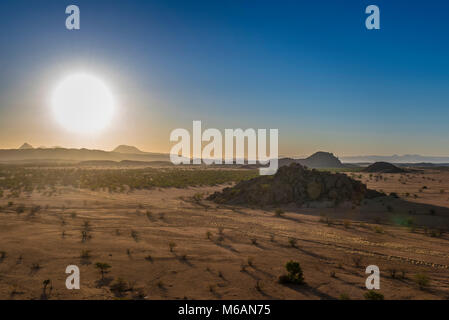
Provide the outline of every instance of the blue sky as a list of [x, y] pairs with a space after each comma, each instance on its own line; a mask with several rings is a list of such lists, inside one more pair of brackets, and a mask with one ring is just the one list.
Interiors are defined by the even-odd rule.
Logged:
[[[230, 128], [278, 128], [280, 132], [280, 153], [287, 155], [306, 155], [318, 150], [332, 151], [338, 155], [410, 153], [449, 155], [445, 140], [449, 133], [449, 2], [441, 0], [415, 1], [171, 1], [43, 1], [1, 0], [0, 8], [0, 141], [4, 141], [2, 147], [13, 147], [25, 141], [36, 144], [111, 148], [120, 143], [133, 144], [149, 151], [169, 151], [169, 131], [179, 127], [191, 128], [192, 120], [202, 120], [205, 127]], [[90, 70], [108, 81], [119, 98], [122, 111], [120, 119], [109, 131], [94, 137], [79, 137], [67, 134], [53, 124], [46, 106], [48, 92], [63, 75], [79, 69]], [[81, 12], [81, 31], [65, 30], [65, 7], [70, 4], [79, 5]], [[381, 30], [366, 30], [365, 25], [365, 7], [370, 4], [378, 5], [381, 12]]]

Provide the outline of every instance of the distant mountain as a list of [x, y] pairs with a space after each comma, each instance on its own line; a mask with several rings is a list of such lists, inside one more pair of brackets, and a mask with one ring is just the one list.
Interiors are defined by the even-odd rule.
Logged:
[[408, 154], [406, 155], [402, 155], [380, 156], [375, 155], [361, 156], [357, 156], [341, 157], [341, 160], [345, 163], [372, 163], [377, 162], [402, 163], [449, 163], [449, 156], [432, 156], [412, 155]]
[[123, 145], [121, 145], [117, 147], [111, 152], [114, 152], [126, 154], [142, 154], [145, 152], [143, 152], [137, 148], [133, 146]]
[[289, 165], [292, 163], [298, 163], [309, 168], [342, 168], [346, 167], [338, 158], [331, 153], [319, 151], [315, 153], [307, 158], [303, 159], [299, 159], [283, 158], [279, 160], [279, 166]]
[[23, 150], [34, 149], [33, 146], [27, 143], [24, 143], [19, 149], [19, 150]]

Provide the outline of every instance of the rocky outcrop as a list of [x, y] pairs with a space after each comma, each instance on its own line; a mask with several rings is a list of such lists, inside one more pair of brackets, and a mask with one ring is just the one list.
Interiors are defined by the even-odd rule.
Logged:
[[211, 195], [208, 199], [218, 203], [235, 204], [266, 205], [274, 205], [294, 203], [298, 205], [302, 205], [309, 202], [318, 201], [332, 201], [335, 203], [346, 201], [351, 201], [358, 203], [365, 198], [372, 198], [385, 195], [376, 191], [367, 189], [366, 185], [343, 174], [318, 171], [314, 169], [310, 170], [297, 163], [293, 163], [289, 165], [279, 168], [276, 174], [272, 176], [261, 176], [253, 179], [240, 182], [235, 186], [230, 188], [226, 188], [221, 192], [217, 192]]

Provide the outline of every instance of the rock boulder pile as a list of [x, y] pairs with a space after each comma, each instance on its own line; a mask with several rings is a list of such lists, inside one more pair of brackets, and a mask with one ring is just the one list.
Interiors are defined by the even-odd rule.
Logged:
[[208, 199], [218, 203], [250, 205], [256, 205], [260, 206], [286, 204], [293, 203], [300, 205], [315, 201], [331, 201], [338, 203], [345, 201], [350, 201], [358, 203], [365, 198], [372, 198], [385, 195], [376, 191], [367, 189], [366, 185], [343, 174], [318, 171], [314, 169], [310, 170], [297, 163], [293, 163], [290, 165], [279, 168], [276, 174], [271, 176], [262, 176], [249, 180], [243, 181], [232, 187], [226, 188], [221, 192], [217, 192], [211, 195]]

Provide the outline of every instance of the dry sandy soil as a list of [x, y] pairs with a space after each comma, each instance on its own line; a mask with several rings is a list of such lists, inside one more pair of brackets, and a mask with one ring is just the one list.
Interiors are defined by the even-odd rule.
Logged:
[[[388, 299], [449, 299], [449, 233], [439, 234], [439, 229], [449, 227], [449, 173], [426, 171], [426, 174], [383, 174], [381, 180], [363, 173], [360, 179], [370, 187], [387, 192], [396, 192], [401, 199], [389, 197], [366, 201], [361, 206], [343, 205], [337, 208], [301, 208], [285, 207], [282, 214], [275, 214], [276, 208], [259, 209], [242, 207], [220, 206], [205, 200], [194, 200], [193, 195], [200, 193], [207, 194], [222, 189], [217, 187], [178, 189], [159, 189], [122, 194], [115, 194], [72, 189], [60, 189], [60, 194], [50, 197], [36, 193], [16, 199], [9, 199], [15, 203], [8, 208], [8, 199], [0, 199], [0, 250], [6, 253], [0, 264], [0, 299], [113, 299], [117, 298], [138, 299], [337, 299], [345, 296], [354, 299], [364, 299], [366, 274], [365, 267], [373, 264], [379, 266], [381, 274], [381, 293]], [[278, 277], [285, 272], [284, 264], [290, 260], [300, 261], [307, 284], [300, 286], [278, 284]], [[81, 273], [81, 290], [69, 290], [65, 288], [66, 267], [73, 264], [79, 266]], [[96, 262], [106, 262], [112, 267], [102, 281]], [[417, 274], [428, 276], [429, 283], [420, 288], [415, 278]], [[31, 205], [40, 205], [43, 209], [30, 216]], [[122, 290], [113, 290], [118, 278], [123, 279]], [[46, 278], [52, 281], [43, 295], [43, 282]], [[23, 204], [26, 210], [18, 215], [16, 211], [17, 204]], [[82, 241], [82, 230], [87, 230], [88, 240]], [[89, 257], [80, 258], [83, 250], [89, 250]]]

